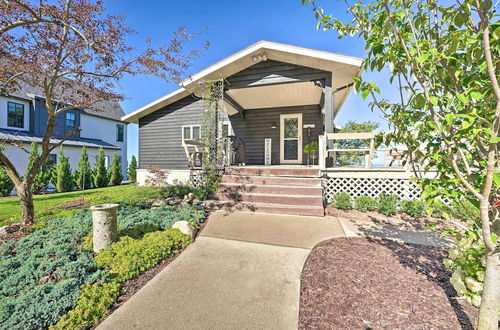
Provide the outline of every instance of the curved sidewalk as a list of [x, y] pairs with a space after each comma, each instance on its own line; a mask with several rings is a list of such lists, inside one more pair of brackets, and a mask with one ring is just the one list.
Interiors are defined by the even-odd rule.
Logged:
[[364, 235], [398, 239], [418, 244], [437, 243], [428, 237], [428, 232], [406, 232], [394, 227], [381, 227], [372, 223], [364, 223], [331, 217], [311, 217], [242, 212], [226, 213], [219, 211], [210, 215], [207, 225], [195, 242], [100, 325], [99, 329], [291, 329], [297, 329], [300, 292], [300, 277], [304, 263], [312, 248], [325, 239], [337, 237]]

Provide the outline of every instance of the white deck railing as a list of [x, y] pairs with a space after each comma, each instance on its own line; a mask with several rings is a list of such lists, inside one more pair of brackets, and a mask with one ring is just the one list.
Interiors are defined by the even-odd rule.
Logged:
[[[364, 157], [364, 166], [347, 166], [352, 169], [359, 168], [372, 169], [376, 168], [395, 169], [401, 170], [403, 167], [401, 164], [401, 159], [403, 155], [407, 150], [405, 146], [386, 147], [388, 146], [375, 148], [375, 139], [377, 135], [385, 133], [373, 132], [368, 133], [328, 133], [319, 136], [319, 163], [320, 169], [324, 170], [334, 168], [342, 168], [342, 166], [337, 166], [337, 157], [339, 153], [350, 153], [355, 155], [359, 153], [359, 157]], [[358, 148], [343, 148], [338, 146], [338, 141], [344, 141], [346, 140], [368, 140], [366, 146]], [[384, 166], [374, 166], [373, 162], [374, 156], [379, 154], [380, 152], [384, 152]], [[332, 166], [327, 167], [327, 159], [331, 157], [332, 159]], [[397, 162], [399, 166], [392, 166]], [[389, 161], [389, 165], [387, 165], [387, 161]]]

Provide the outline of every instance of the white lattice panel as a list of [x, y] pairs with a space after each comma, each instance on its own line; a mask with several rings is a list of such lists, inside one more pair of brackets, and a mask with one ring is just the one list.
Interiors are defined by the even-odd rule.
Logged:
[[349, 193], [354, 198], [362, 195], [366, 195], [375, 198], [383, 193], [390, 194], [395, 194], [402, 200], [420, 198], [421, 192], [416, 183], [408, 179], [372, 178], [324, 178], [323, 183], [325, 196], [328, 202], [330, 202], [333, 195], [340, 192], [345, 191]]

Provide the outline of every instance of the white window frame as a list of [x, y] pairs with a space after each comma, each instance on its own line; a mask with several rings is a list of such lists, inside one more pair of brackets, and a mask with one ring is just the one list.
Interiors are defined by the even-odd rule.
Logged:
[[185, 142], [186, 138], [184, 134], [185, 128], [189, 128], [190, 136], [189, 140], [192, 139], [193, 135], [193, 128], [196, 127], [200, 129], [200, 139], [201, 137], [201, 125], [183, 125], [181, 128], [182, 146], [186, 146]]
[[232, 126], [231, 121], [227, 120], [228, 121], [222, 121], [219, 129], [220, 135], [222, 135], [223, 129], [223, 125], [228, 125], [228, 135], [234, 135], [234, 132]]

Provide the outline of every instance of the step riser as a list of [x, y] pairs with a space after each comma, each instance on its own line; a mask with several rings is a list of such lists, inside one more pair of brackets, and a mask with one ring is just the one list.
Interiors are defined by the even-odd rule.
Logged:
[[269, 175], [284, 176], [315, 177], [319, 177], [319, 170], [315, 169], [291, 168], [229, 168], [225, 170], [225, 174], [236, 175], [252, 175], [256, 176]]
[[249, 176], [227, 175], [223, 175], [222, 179], [222, 183], [232, 183], [253, 184], [257, 184], [261, 185], [265, 184], [274, 185], [303, 186], [321, 186], [321, 179], [301, 179], [285, 177], [269, 177]]
[[218, 188], [219, 192], [238, 193], [253, 193], [276, 194], [299, 195], [304, 195], [322, 197], [323, 193], [323, 189], [320, 187], [307, 187], [273, 186], [268, 186], [264, 185], [258, 186], [241, 184], [232, 185], [220, 184]]
[[319, 206], [323, 207], [323, 201], [322, 196], [320, 197], [313, 196], [309, 197], [304, 197], [272, 195], [266, 196], [253, 195], [236, 193], [216, 193], [215, 198], [222, 201], [239, 202], [262, 203], [276, 204], [285, 205], [296, 205], [315, 206]]
[[226, 204], [224, 205], [209, 205], [214, 209], [224, 210], [229, 211], [240, 211], [261, 212], [268, 213], [287, 214], [291, 215], [312, 216], [317, 216], [321, 217], [324, 216], [324, 208], [306, 209], [300, 209], [300, 210], [283, 207], [277, 207], [257, 205], [235, 204], [230, 205]]

